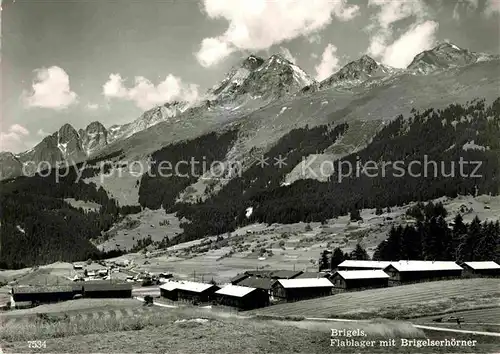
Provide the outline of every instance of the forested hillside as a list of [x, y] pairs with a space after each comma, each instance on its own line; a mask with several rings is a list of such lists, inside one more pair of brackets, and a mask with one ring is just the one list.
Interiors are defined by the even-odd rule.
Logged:
[[470, 224], [466, 224], [460, 214], [456, 215], [451, 230], [445, 220], [447, 213], [442, 205], [429, 203], [425, 206], [421, 202], [407, 211], [408, 215], [415, 218], [417, 222], [413, 225], [394, 227], [390, 230], [387, 239], [380, 243], [375, 252], [373, 258], [377, 260], [389, 261], [406, 259], [417, 260], [452, 260], [460, 262], [475, 261], [500, 261], [500, 222], [482, 222], [476, 217]]
[[[31, 177], [24, 177], [2, 182], [0, 186], [1, 230], [0, 268], [18, 268], [57, 261], [67, 261], [84, 260], [88, 258], [98, 258], [104, 256], [93, 245], [89, 240], [100, 235], [102, 231], [109, 229], [118, 219], [120, 210], [114, 200], [110, 199], [103, 188], [97, 189], [95, 185], [76, 181], [77, 174], [75, 168], [71, 168], [67, 176], [56, 179], [56, 170], [51, 170], [49, 175], [45, 177], [38, 175]], [[66, 198], [73, 198], [78, 200], [95, 202], [101, 205], [99, 212], [87, 212], [73, 207], [62, 200]]]
[[[353, 209], [382, 207], [407, 203], [411, 201], [425, 201], [444, 196], [455, 197], [459, 194], [498, 194], [500, 185], [500, 98], [487, 107], [484, 100], [475, 100], [464, 105], [451, 105], [444, 109], [429, 109], [423, 112], [413, 111], [410, 117], [401, 116], [386, 125], [364, 150], [341, 159], [356, 167], [357, 161], [389, 162], [402, 161], [406, 167], [413, 161], [421, 161], [421, 165], [412, 166], [412, 174], [402, 174], [393, 166], [387, 166], [385, 174], [379, 173], [375, 178], [362, 173], [358, 175], [354, 174], [339, 181], [338, 175], [332, 175], [328, 183], [310, 179], [298, 181], [289, 186], [279, 185], [288, 169], [309, 154], [320, 152], [333, 143], [346, 127], [341, 124], [334, 129], [327, 127], [294, 130], [282, 138], [266, 155], [271, 160], [281, 154], [288, 157], [288, 166], [279, 170], [276, 166], [261, 167], [256, 164], [226, 185], [219, 193], [202, 203], [176, 205], [180, 217], [185, 217], [191, 221], [183, 225], [185, 233], [178, 237], [177, 242], [195, 239], [210, 234], [218, 234], [233, 230], [238, 226], [253, 222], [282, 223], [321, 221], [340, 215], [344, 215]], [[431, 166], [425, 175], [423, 164], [425, 160], [437, 162], [437, 171]], [[249, 207], [254, 208], [250, 218], [245, 218], [245, 210]], [[460, 165], [460, 161], [473, 161], [478, 163]], [[422, 177], [414, 177], [420, 173]]]

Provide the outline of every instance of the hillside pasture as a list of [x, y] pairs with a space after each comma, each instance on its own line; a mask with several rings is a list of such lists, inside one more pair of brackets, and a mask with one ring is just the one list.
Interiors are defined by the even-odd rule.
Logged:
[[381, 317], [395, 319], [410, 318], [489, 306], [500, 306], [500, 280], [491, 278], [478, 278], [474, 279], [462, 279], [430, 282], [354, 292], [348, 292], [321, 298], [277, 305], [253, 311], [254, 314], [277, 316], [296, 316], [326, 318], [349, 318], [354, 319], [377, 318]]

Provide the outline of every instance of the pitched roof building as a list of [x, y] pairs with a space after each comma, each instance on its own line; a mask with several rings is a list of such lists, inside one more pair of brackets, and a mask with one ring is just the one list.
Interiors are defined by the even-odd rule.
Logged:
[[266, 290], [234, 285], [228, 285], [215, 292], [215, 295], [217, 304], [236, 308], [242, 310], [248, 310], [263, 307], [269, 305], [269, 296]]
[[371, 288], [388, 287], [389, 275], [380, 269], [376, 269], [374, 270], [360, 270], [338, 271], [332, 276], [332, 281], [335, 286], [335, 291], [340, 291], [355, 290]]
[[473, 262], [465, 262], [461, 265], [464, 268], [465, 274], [470, 275], [493, 276], [500, 276], [500, 265], [493, 261], [477, 261]]
[[160, 288], [161, 297], [162, 296], [174, 301], [182, 301], [195, 303], [206, 302], [214, 299], [214, 294], [219, 288], [218, 286], [211, 284], [188, 281], [167, 281]]
[[384, 261], [359, 260], [345, 260], [337, 266], [337, 270], [358, 270], [381, 269], [385, 269], [392, 262]]
[[393, 262], [383, 270], [390, 276], [390, 283], [408, 283], [432, 280], [447, 279], [459, 277], [462, 275], [462, 268], [454, 262], [450, 261], [424, 261], [419, 260], [415, 261], [405, 261]]
[[331, 281], [326, 278], [305, 278], [301, 279], [279, 279], [273, 284], [271, 292], [272, 296], [275, 301], [295, 301], [312, 298], [331, 295], [333, 287]]

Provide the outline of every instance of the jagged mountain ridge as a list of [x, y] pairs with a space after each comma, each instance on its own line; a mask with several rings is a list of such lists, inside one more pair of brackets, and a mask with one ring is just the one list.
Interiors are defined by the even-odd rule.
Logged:
[[[469, 52], [447, 42], [416, 56], [408, 70], [396, 69], [378, 63], [366, 55], [357, 60], [349, 63], [321, 83], [315, 82], [301, 69], [279, 55], [274, 55], [266, 60], [251, 54], [240, 66], [233, 68], [223, 80], [208, 91], [206, 101], [191, 104], [184, 102], [174, 102], [155, 107], [145, 112], [133, 122], [119, 126], [113, 126], [107, 129], [100, 122], [94, 122], [78, 133], [71, 127], [63, 126], [56, 137], [47, 137], [39, 144], [29, 151], [19, 154], [16, 159], [6, 158], [0, 162], [7, 165], [4, 171], [20, 171], [16, 161], [48, 161], [52, 163], [65, 159], [80, 160], [114, 150], [119, 146], [134, 144], [138, 140], [132, 137], [159, 123], [169, 122], [173, 130], [180, 130], [179, 136], [187, 138], [197, 135], [196, 130], [187, 132], [197, 125], [203, 130], [233, 121], [267, 105], [271, 105], [283, 98], [295, 96], [305, 88], [313, 88], [309, 94], [321, 91], [332, 87], [355, 88], [366, 82], [378, 82], [407, 73], [424, 73], [468, 65], [485, 60], [492, 60], [497, 58], [491, 55]], [[167, 142], [168, 136], [162, 137], [158, 140]], [[202, 122], [196, 117], [203, 117], [206, 121]], [[58, 135], [63, 135], [62, 141]]]
[[402, 71], [377, 62], [372, 58], [367, 55], [363, 55], [360, 59], [350, 62], [335, 73], [320, 83], [318, 88], [323, 89], [334, 86], [342, 86], [346, 87], [358, 85], [367, 80], [375, 78], [383, 78]]

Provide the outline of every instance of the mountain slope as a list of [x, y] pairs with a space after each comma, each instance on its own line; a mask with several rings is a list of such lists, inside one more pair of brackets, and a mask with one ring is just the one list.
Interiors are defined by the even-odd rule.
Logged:
[[463, 49], [451, 43], [442, 43], [431, 49], [423, 52], [417, 55], [410, 64], [407, 69], [418, 73], [425, 74], [439, 70], [468, 65], [481, 61], [497, 59], [497, 57], [489, 54], [472, 52], [466, 49]]

